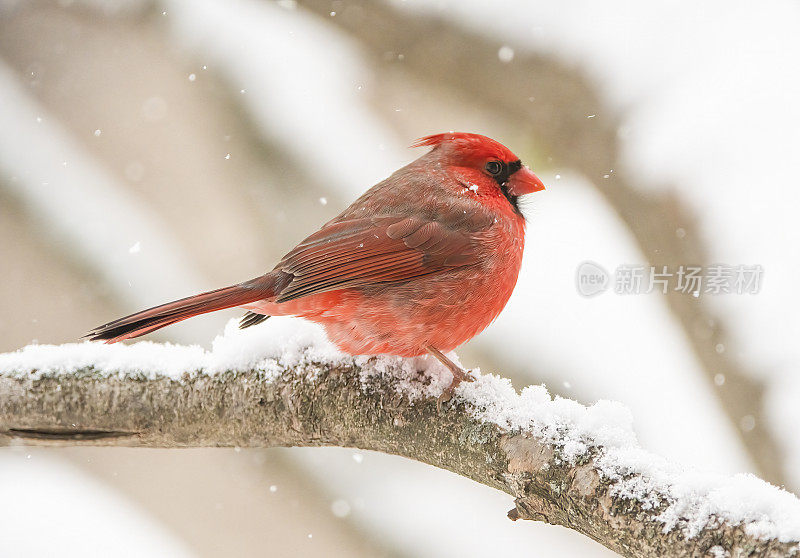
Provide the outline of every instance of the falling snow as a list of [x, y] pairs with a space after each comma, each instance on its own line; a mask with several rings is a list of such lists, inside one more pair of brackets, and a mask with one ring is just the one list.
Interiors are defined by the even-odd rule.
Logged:
[[498, 57], [500, 61], [504, 63], [508, 63], [512, 61], [515, 54], [514, 50], [511, 47], [503, 45], [498, 51]]

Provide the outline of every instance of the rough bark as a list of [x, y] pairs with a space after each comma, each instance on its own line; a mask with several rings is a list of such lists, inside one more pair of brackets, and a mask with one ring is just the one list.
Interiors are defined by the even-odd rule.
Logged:
[[[0, 375], [0, 445], [16, 444], [43, 445], [89, 445], [147, 447], [202, 447], [347, 446], [399, 455], [440, 467], [512, 495], [516, 505], [509, 513], [509, 518], [542, 521], [571, 528], [626, 556], [789, 556], [800, 549], [800, 544], [758, 539], [748, 534], [745, 527], [714, 518], [699, 534], [688, 539], [680, 526], [665, 532], [663, 523], [656, 519], [660, 509], [646, 509], [638, 501], [614, 497], [611, 482], [601, 476], [595, 461], [602, 448], [594, 448], [586, 458], [570, 465], [557, 442], [544, 442], [527, 431], [509, 431], [474, 417], [469, 402], [457, 398], [438, 412], [436, 398], [409, 398], [392, 373], [370, 373], [371, 360], [362, 365], [309, 362], [275, 373], [252, 371], [211, 374], [188, 370], [180, 379], [142, 374], [106, 374], [87, 367], [72, 373], [37, 372], [29, 374], [9, 373]], [[668, 496], [653, 495], [666, 502]]]

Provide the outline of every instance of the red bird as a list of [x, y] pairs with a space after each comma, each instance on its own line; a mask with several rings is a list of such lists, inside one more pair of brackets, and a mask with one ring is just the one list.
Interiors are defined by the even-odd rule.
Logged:
[[519, 196], [544, 189], [543, 183], [505, 146], [483, 135], [464, 133], [446, 133], [421, 138], [413, 147], [432, 145], [433, 149], [369, 190], [344, 211], [294, 248], [269, 273], [245, 282], [171, 302], [110, 322], [91, 331], [86, 337], [111, 343], [143, 335], [194, 316], [232, 307], [249, 309], [239, 326], [243, 328], [258, 324], [270, 316], [287, 315], [299, 316], [323, 325], [331, 341], [344, 351], [354, 355], [389, 354], [408, 357], [431, 353], [452, 371], [454, 378], [446, 394], [469, 376], [444, 355], [482, 331], [498, 316], [510, 297], [517, 280], [523, 254], [525, 222], [517, 203]]

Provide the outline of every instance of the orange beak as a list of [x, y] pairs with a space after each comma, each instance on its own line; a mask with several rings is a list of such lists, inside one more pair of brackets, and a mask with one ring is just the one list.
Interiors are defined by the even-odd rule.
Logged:
[[518, 196], [544, 190], [545, 188], [543, 183], [528, 167], [523, 165], [521, 168], [512, 174], [508, 181], [507, 186], [508, 191], [511, 195]]

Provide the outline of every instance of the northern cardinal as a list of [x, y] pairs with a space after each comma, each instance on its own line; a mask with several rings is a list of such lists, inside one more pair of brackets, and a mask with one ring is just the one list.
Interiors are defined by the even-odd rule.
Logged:
[[446, 393], [470, 376], [444, 355], [488, 327], [505, 306], [517, 281], [523, 253], [525, 221], [518, 207], [518, 196], [545, 189], [543, 183], [505, 146], [487, 137], [469, 133], [444, 133], [421, 138], [412, 147], [429, 146], [434, 148], [367, 191], [339, 215], [294, 248], [269, 273], [241, 283], [164, 304], [102, 325], [86, 335], [89, 339], [113, 342], [134, 338], [197, 315], [233, 307], [249, 310], [239, 325], [244, 329], [277, 315], [299, 316], [322, 324], [332, 342], [351, 355], [389, 354], [408, 357], [431, 353], [453, 372], [453, 380]]

